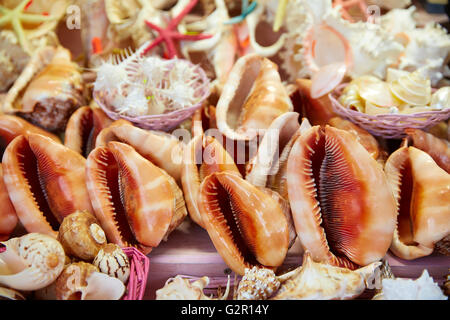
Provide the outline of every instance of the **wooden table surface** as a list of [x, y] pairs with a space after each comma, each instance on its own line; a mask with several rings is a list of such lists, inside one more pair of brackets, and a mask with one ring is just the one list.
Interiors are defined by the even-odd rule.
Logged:
[[[177, 275], [183, 275], [198, 278], [206, 275], [211, 279], [210, 284], [205, 290], [205, 294], [215, 294], [218, 286], [225, 287], [227, 280], [227, 274], [231, 274], [231, 280], [232, 288], [235, 281], [235, 274], [231, 272], [215, 249], [206, 231], [187, 219], [185, 223], [171, 234], [166, 242], [162, 243], [149, 254], [150, 266], [146, 291], [143, 299], [155, 299], [155, 291], [163, 287], [168, 279]], [[425, 268], [440, 286], [449, 272], [450, 264], [450, 257], [439, 255], [433, 255], [411, 261], [402, 260], [388, 253], [387, 258], [395, 277], [410, 278], [418, 278]], [[302, 250], [297, 242], [290, 250], [283, 265], [279, 270], [286, 270], [300, 266], [302, 261]], [[361, 297], [371, 297], [372, 291], [368, 290]], [[236, 285], [241, 277], [237, 277]]]

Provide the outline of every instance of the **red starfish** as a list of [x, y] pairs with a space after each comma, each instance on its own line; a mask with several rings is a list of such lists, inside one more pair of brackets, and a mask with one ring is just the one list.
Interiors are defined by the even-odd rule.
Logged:
[[202, 34], [194, 35], [182, 34], [176, 31], [176, 27], [184, 17], [196, 4], [199, 0], [191, 0], [178, 16], [171, 20], [165, 29], [162, 28], [148, 21], [144, 21], [149, 27], [157, 31], [158, 31], [159, 35], [152, 43], [147, 46], [143, 52], [143, 56], [150, 50], [159, 44], [164, 41], [166, 44], [168, 52], [168, 57], [173, 58], [174, 56], [178, 56], [175, 45], [174, 39], [179, 40], [189, 40], [191, 41], [207, 39], [212, 37], [212, 35]]
[[341, 13], [343, 18], [350, 21], [350, 22], [354, 22], [354, 20], [350, 14], [348, 10], [352, 7], [357, 6], [360, 8], [359, 9], [366, 19], [368, 18], [367, 4], [366, 1], [362, 0], [334, 0], [333, 2], [333, 6], [341, 5]]

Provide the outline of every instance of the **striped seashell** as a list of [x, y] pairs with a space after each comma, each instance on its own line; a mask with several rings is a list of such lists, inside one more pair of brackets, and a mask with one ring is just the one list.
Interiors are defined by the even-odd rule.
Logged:
[[130, 273], [130, 263], [128, 257], [118, 245], [110, 243], [103, 246], [99, 251], [92, 264], [99, 268], [100, 271], [107, 274], [120, 280], [124, 283], [126, 283], [129, 277]]
[[424, 106], [429, 104], [431, 100], [431, 81], [421, 75], [419, 71], [415, 71], [399, 78], [389, 84], [390, 89], [393, 94], [401, 101], [413, 106]]

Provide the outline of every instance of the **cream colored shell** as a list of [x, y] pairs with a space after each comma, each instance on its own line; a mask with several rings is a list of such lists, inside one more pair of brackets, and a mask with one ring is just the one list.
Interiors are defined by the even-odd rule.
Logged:
[[[195, 281], [190, 282], [189, 280], [178, 275], [176, 277], [168, 279], [165, 284], [164, 287], [156, 291], [156, 300], [214, 300], [213, 298], [205, 295], [203, 291], [205, 287], [209, 284], [210, 280], [209, 278], [205, 276]], [[227, 287], [225, 293], [218, 299], [223, 300], [227, 299], [229, 292], [230, 279], [228, 278]]]
[[3, 243], [6, 247], [6, 251], [0, 253], [0, 284], [5, 285], [13, 289], [29, 291], [41, 289], [52, 283], [59, 276], [63, 269], [65, 261], [65, 255], [63, 247], [58, 241], [51, 237], [46, 235], [35, 233], [30, 233], [18, 238], [13, 238]]
[[126, 283], [129, 277], [130, 273], [130, 263], [128, 257], [118, 245], [110, 243], [103, 246], [99, 251], [92, 264], [97, 267], [102, 272], [111, 276], [119, 279], [124, 283]]

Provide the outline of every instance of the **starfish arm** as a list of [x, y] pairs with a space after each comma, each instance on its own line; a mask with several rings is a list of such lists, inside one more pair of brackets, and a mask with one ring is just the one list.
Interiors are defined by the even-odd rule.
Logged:
[[245, 18], [241, 15], [237, 16], [236, 16], [227, 21], [224, 22], [225, 26], [226, 25], [236, 24], [242, 22], [244, 19]]
[[170, 59], [176, 56], [177, 58], [178, 56], [177, 52], [175, 46], [175, 45], [172, 39], [173, 38], [167, 37], [165, 39], [165, 43], [167, 47], [168, 55]]
[[25, 14], [23, 13], [19, 15], [21, 21], [28, 23], [38, 23], [45, 22], [49, 21], [56, 20], [56, 17], [52, 16], [48, 16], [35, 14]]
[[145, 22], [146, 25], [152, 29], [153, 29], [159, 32], [160, 34], [161, 32], [163, 29], [160, 27], [147, 20]]
[[10, 22], [11, 21], [11, 17], [9, 16], [2, 16], [0, 19], [0, 26], [2, 26]]
[[144, 55], [149, 51], [158, 45], [163, 41], [163, 38], [160, 36], [157, 38], [151, 43], [146, 47], [142, 53], [142, 55]]
[[22, 0], [21, 4], [20, 2], [19, 5], [13, 10], [20, 12], [22, 12], [28, 4], [31, 1], [29, 0]]
[[11, 21], [12, 23], [13, 28], [22, 47], [25, 51], [29, 52], [28, 42], [24, 33], [23, 28], [19, 19], [14, 19]]
[[191, 11], [193, 7], [197, 4], [198, 0], [193, 0], [188, 3], [188, 5], [172, 20], [171, 20], [168, 26], [168, 29], [172, 29], [180, 23], [180, 22], [184, 17], [186, 15]]
[[5, 15], [9, 13], [11, 11], [5, 7], [4, 7], [0, 5], [0, 13], [3, 15]]

